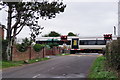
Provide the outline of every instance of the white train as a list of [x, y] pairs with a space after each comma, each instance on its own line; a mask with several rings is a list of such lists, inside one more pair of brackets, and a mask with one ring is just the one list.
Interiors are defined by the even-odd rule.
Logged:
[[[102, 52], [103, 48], [107, 47], [106, 46], [106, 43], [110, 41], [104, 40], [104, 37], [83, 37], [69, 36], [71, 37], [67, 37], [67, 41], [61, 41], [61, 37], [41, 37], [36, 39], [36, 43], [43, 44], [52, 43], [50, 42], [54, 43], [58, 43], [59, 45], [59, 46], [71, 51], [71, 52], [75, 51], [73, 52]], [[71, 43], [73, 43], [72, 40], [73, 39], [78, 39], [78, 43], [77, 41], [78, 47], [76, 48], [72, 47], [73, 44]], [[115, 36], [113, 36], [112, 39], [115, 40], [118, 38]]]

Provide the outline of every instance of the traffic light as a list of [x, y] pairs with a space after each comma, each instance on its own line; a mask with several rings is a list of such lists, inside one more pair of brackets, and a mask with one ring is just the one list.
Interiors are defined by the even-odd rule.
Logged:
[[104, 40], [112, 40], [112, 34], [105, 34], [104, 36]]
[[61, 36], [61, 41], [67, 41], [67, 36]]

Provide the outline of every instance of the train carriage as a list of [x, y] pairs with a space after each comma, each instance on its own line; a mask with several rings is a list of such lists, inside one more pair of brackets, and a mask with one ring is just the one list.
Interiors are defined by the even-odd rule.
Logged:
[[[104, 48], [106, 47], [106, 43], [111, 40], [105, 40], [104, 37], [79, 37], [73, 36], [69, 36], [64, 38], [66, 38], [66, 40], [61, 40], [61, 37], [41, 37], [36, 39], [36, 43], [41, 44], [54, 43], [58, 43], [60, 47], [64, 47], [64, 45], [68, 48], [66, 49], [71, 51], [71, 53], [84, 52], [101, 53]], [[116, 35], [115, 38], [113, 35], [113, 40], [116, 40], [117, 39]], [[75, 45], [77, 46], [74, 46]]]

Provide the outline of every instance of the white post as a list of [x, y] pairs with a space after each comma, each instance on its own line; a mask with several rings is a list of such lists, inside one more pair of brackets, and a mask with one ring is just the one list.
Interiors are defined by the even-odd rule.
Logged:
[[118, 5], [118, 37], [120, 37], [120, 0], [119, 0]]

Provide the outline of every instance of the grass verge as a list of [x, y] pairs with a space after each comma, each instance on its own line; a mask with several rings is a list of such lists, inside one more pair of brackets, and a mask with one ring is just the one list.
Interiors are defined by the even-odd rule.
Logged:
[[[25, 61], [0, 61], [0, 64], [2, 64], [2, 66], [0, 66], [0, 68], [6, 68], [19, 66], [26, 64], [26, 63], [23, 62]], [[40, 59], [35, 59], [29, 60], [27, 64], [30, 64], [35, 63], [41, 61], [47, 60], [51, 58], [38, 58]]]
[[106, 68], [105, 67], [105, 62], [106, 58], [103, 56], [101, 56], [97, 58], [93, 64], [90, 70], [90, 72], [88, 76], [88, 78], [104, 78], [108, 79], [113, 78], [117, 78], [117, 75], [116, 77], [115, 72], [109, 71], [108, 72]]

